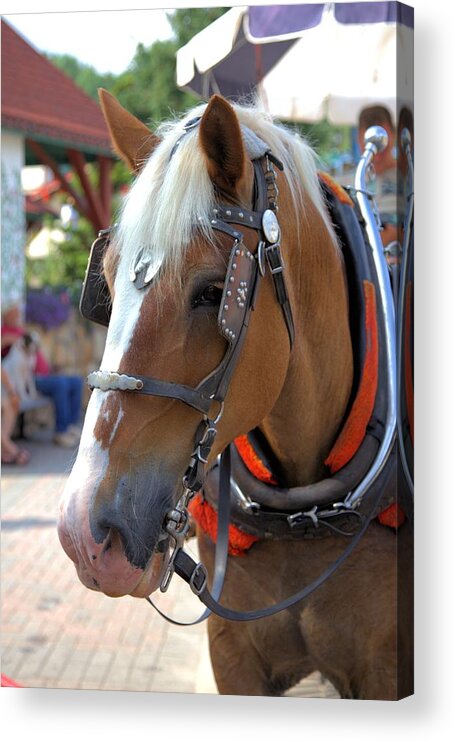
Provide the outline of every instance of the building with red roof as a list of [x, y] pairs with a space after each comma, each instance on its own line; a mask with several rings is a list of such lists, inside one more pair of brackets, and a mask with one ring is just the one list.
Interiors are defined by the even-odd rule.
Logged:
[[103, 155], [111, 158], [112, 151], [108, 132], [99, 106], [63, 72], [26, 42], [6, 21], [2, 20], [1, 28], [2, 56], [2, 127], [9, 130], [23, 132], [25, 136], [48, 145], [58, 158], [64, 148], [76, 149], [90, 155]]
[[[40, 164], [49, 167], [60, 188], [70, 196], [75, 208], [93, 224], [96, 231], [109, 225], [111, 213], [111, 187], [110, 170], [113, 157], [109, 135], [100, 107], [64, 73], [29, 44], [9, 23], [1, 19], [1, 34], [2, 192], [2, 306], [18, 301], [23, 294], [25, 231], [25, 200], [20, 181], [20, 174], [23, 166]], [[99, 187], [94, 187], [88, 178], [85, 166], [90, 160], [99, 170]], [[81, 184], [81, 190], [73, 187], [74, 178], [67, 178], [70, 167]]]

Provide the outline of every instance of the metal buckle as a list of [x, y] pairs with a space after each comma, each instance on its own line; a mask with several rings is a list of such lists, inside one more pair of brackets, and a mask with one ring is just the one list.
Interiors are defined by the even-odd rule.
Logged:
[[301, 511], [297, 513], [288, 516], [287, 518], [288, 524], [292, 527], [302, 522], [306, 518], [310, 518], [312, 521], [314, 526], [317, 527], [319, 526], [319, 520], [317, 514], [316, 515], [318, 508], [315, 504], [311, 510], [307, 511]]
[[275, 268], [269, 270], [271, 270], [271, 274], [274, 275], [280, 273], [282, 273], [284, 269], [283, 265], [280, 265]]
[[[353, 508], [352, 504], [351, 504], [345, 500], [345, 501], [336, 502], [332, 504], [332, 509], [341, 512], [352, 512]], [[352, 494], [350, 491], [346, 497], [348, 497]]]
[[236, 498], [240, 506], [244, 511], [249, 512], [253, 514], [257, 514], [260, 510], [260, 504], [254, 501], [248, 496], [244, 494], [232, 476], [230, 482], [231, 486], [231, 490]]
[[198, 447], [206, 443], [210, 436], [214, 439], [216, 435], [217, 431], [215, 426], [213, 422], [209, 418], [205, 418], [206, 428], [201, 438], [198, 443]]
[[202, 443], [200, 443], [197, 447], [195, 454], [196, 459], [202, 463], [206, 464], [208, 463], [208, 459], [204, 458], [201, 452], [201, 447]]
[[[189, 581], [189, 585], [193, 593], [199, 597], [206, 588], [208, 580], [208, 576], [207, 571], [204, 565], [200, 561], [194, 569], [192, 573]], [[196, 587], [195, 580], [201, 573], [203, 576], [203, 581], [200, 587]]]
[[266, 249], [266, 255], [270, 270], [272, 275], [282, 273], [284, 269], [279, 242], [269, 245]]
[[205, 418], [204, 421], [206, 427], [202, 436], [198, 442], [194, 451], [192, 455], [192, 461], [198, 460], [203, 463], [208, 463], [208, 461], [202, 454], [201, 450], [203, 447], [207, 447], [207, 443], [209, 444], [208, 451], [210, 451], [217, 433], [217, 430], [215, 426], [215, 423], [208, 418]]

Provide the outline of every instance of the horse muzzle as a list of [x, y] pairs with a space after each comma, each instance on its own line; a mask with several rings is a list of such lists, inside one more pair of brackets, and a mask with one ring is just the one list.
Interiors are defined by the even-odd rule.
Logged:
[[166, 552], [154, 552], [148, 562], [145, 568], [136, 567], [130, 563], [126, 557], [122, 541], [118, 533], [114, 531], [109, 533], [101, 543], [96, 543], [91, 535], [86, 533], [76, 536], [68, 524], [63, 510], [60, 515], [58, 526], [58, 533], [61, 544], [68, 557], [74, 562], [78, 576], [83, 585], [90, 589], [101, 592], [110, 597], [118, 597], [129, 595], [136, 597], [146, 597], [153, 593], [159, 586], [168, 563], [168, 556]]
[[103, 486], [94, 492], [84, 485], [74, 488], [70, 486], [65, 492], [61, 501], [58, 528], [59, 539], [65, 552], [74, 563], [81, 582], [88, 588], [102, 592], [111, 597], [130, 595], [137, 597], [147, 597], [159, 587], [169, 560], [169, 539], [162, 530], [166, 514], [173, 506], [172, 490], [168, 487], [154, 487], [150, 477], [141, 477], [142, 487], [135, 481], [133, 487], [128, 478], [119, 479], [109, 492]]

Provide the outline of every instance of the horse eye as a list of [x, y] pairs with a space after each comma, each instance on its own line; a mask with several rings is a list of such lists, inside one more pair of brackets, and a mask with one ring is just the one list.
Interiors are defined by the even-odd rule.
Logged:
[[221, 301], [222, 293], [222, 289], [215, 285], [207, 285], [202, 292], [198, 293], [198, 295], [192, 299], [191, 305], [193, 309], [200, 307], [208, 308], [213, 307], [218, 307]]

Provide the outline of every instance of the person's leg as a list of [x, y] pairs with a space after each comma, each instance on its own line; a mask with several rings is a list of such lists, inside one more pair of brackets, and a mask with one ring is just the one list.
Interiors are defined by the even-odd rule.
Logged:
[[35, 378], [37, 390], [40, 394], [51, 397], [54, 404], [56, 419], [56, 433], [62, 433], [66, 432], [70, 421], [69, 387], [64, 376], [53, 375], [45, 376], [37, 375]]
[[1, 457], [2, 463], [9, 464], [7, 463], [25, 464], [30, 460], [30, 454], [26, 450], [21, 448], [15, 444], [11, 438], [17, 418], [17, 408], [7, 399], [3, 399], [1, 407], [2, 418], [1, 433]]
[[16, 417], [16, 413], [12, 406], [8, 400], [3, 400], [1, 408], [2, 415], [1, 436], [1, 442], [2, 458], [11, 457], [15, 455], [17, 450], [17, 447], [11, 439], [11, 436], [14, 428]]
[[77, 425], [80, 421], [83, 386], [83, 379], [78, 376], [68, 376], [66, 377], [69, 390], [69, 405], [70, 409], [69, 416], [69, 425]]

